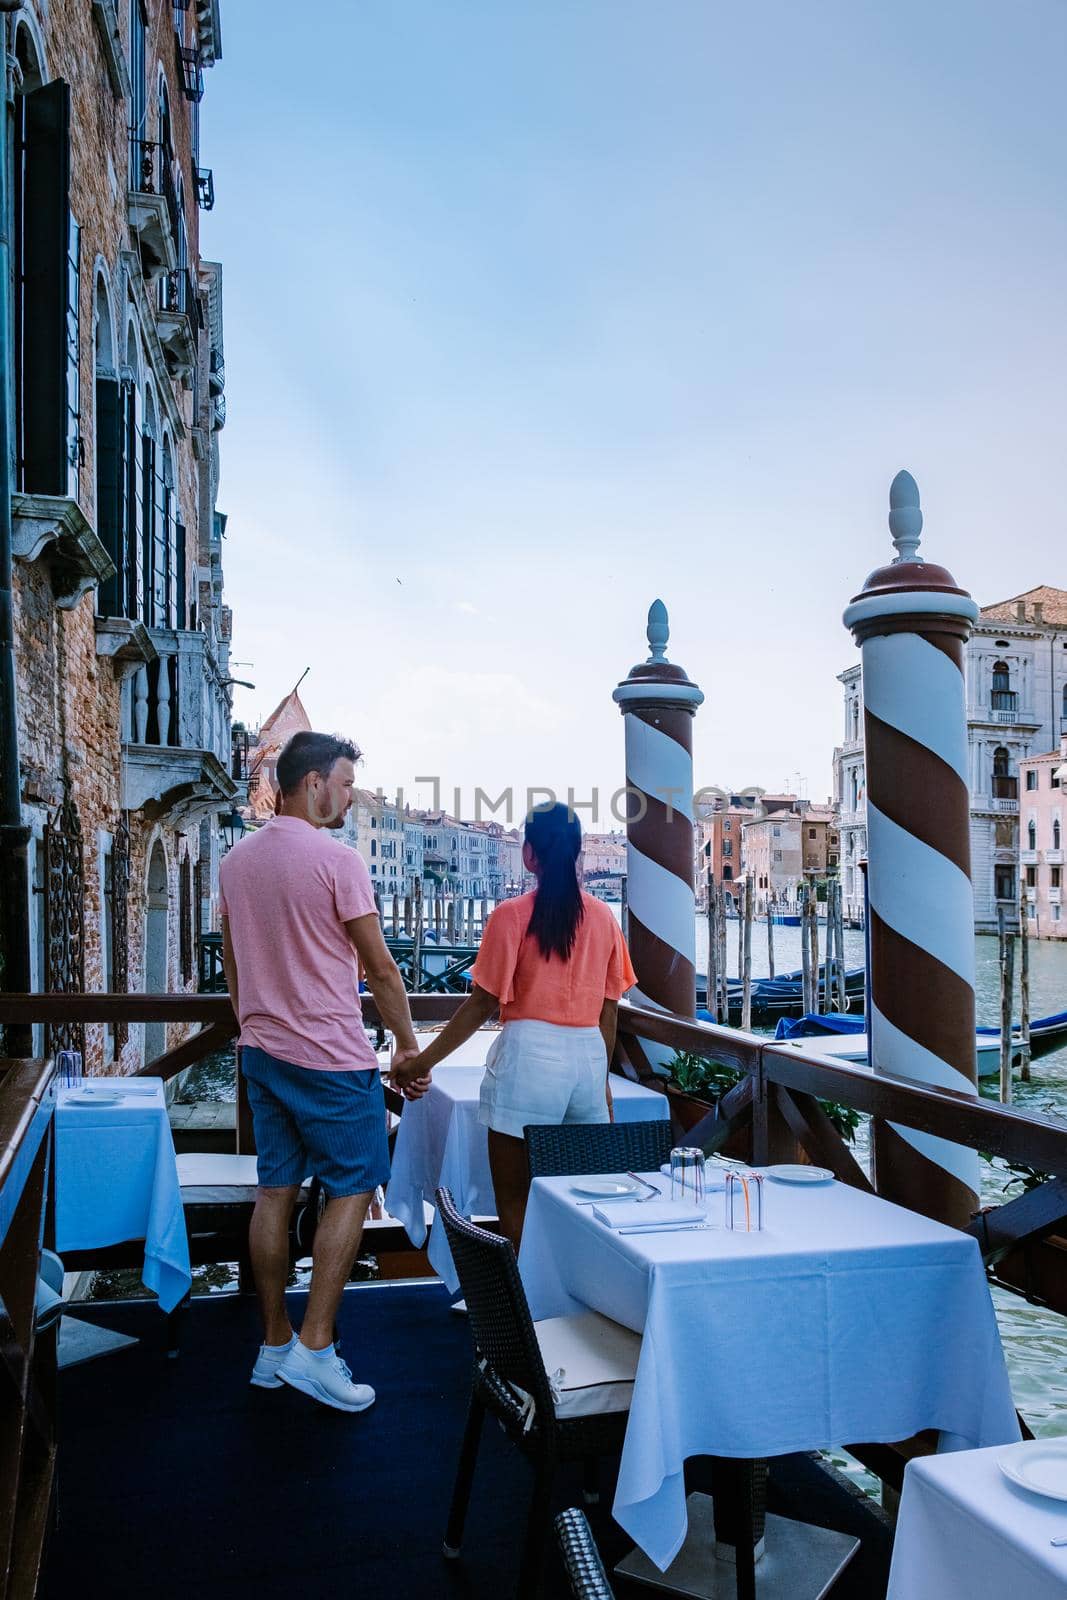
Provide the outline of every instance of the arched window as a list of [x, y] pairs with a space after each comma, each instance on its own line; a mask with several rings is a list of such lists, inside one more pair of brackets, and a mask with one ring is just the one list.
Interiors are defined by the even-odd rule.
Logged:
[[1037, 842], [1036, 835], [1036, 823], [1034, 819], [1031, 819], [1028, 824], [1027, 833], [1027, 837], [1028, 841], [1027, 848], [1031, 851], [1035, 850]]
[[162, 462], [159, 489], [158, 554], [159, 589], [162, 614], [161, 625], [170, 628], [175, 627], [175, 608], [176, 596], [174, 546], [175, 498], [173, 465], [170, 440], [166, 434], [163, 441]]
[[95, 366], [94, 458], [95, 480], [96, 531], [115, 567], [115, 572], [97, 590], [97, 606], [103, 615], [123, 614], [122, 575], [124, 561], [123, 534], [122, 425], [122, 399], [117, 371], [114, 331], [109, 292], [104, 272], [100, 268], [95, 277], [93, 323]]
[[144, 424], [141, 443], [140, 504], [142, 587], [142, 616], [147, 626], [157, 626], [156, 605], [157, 591], [155, 561], [157, 537], [157, 462], [156, 415], [152, 391], [146, 388], [144, 410]]
[[724, 864], [723, 869], [723, 876], [724, 880], [732, 880], [732, 866], [728, 864]]
[[163, 149], [163, 158], [169, 161], [174, 159], [172, 128], [168, 91], [165, 79], [160, 73], [157, 91], [157, 103], [159, 142]]
[[1067, 720], [1067, 682], [1065, 682], [1062, 691], [1062, 717]]
[[1016, 709], [1017, 698], [1010, 686], [1010, 673], [1008, 665], [1005, 661], [1001, 660], [993, 664], [991, 706], [994, 711], [1013, 713]]
[[1059, 819], [1054, 819], [1052, 829], [1053, 849], [1058, 850], [1061, 848], [1061, 824]]
[[993, 762], [993, 773], [995, 777], [1005, 777], [1009, 775], [1010, 765], [1010, 758], [1008, 750], [1003, 747], [999, 747], [994, 751]]

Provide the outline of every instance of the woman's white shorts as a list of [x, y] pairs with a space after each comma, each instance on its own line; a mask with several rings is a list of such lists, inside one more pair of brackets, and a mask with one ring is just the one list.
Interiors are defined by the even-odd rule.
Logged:
[[485, 1075], [480, 1090], [479, 1121], [495, 1131], [520, 1138], [527, 1124], [601, 1123], [609, 1121], [606, 1097], [608, 1063], [603, 1037], [598, 1027], [577, 1027], [525, 1019], [507, 1022], [487, 1054]]

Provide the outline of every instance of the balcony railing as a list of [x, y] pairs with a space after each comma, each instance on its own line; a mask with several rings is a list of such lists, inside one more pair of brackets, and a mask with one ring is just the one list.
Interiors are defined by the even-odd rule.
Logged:
[[176, 62], [179, 80], [184, 98], [191, 102], [200, 102], [203, 98], [205, 85], [201, 55], [199, 49], [184, 46], [181, 34], [175, 31]]
[[173, 153], [160, 143], [131, 136], [130, 186], [134, 193], [163, 196], [174, 238], [178, 238], [180, 208], [172, 170]]
[[1055, 888], [1050, 888], [1047, 892], [1047, 898], [1050, 905], [1061, 905], [1062, 888], [1058, 887]]
[[134, 744], [210, 752], [228, 771], [232, 758], [229, 731], [229, 703], [223, 678], [207, 648], [207, 637], [198, 630], [176, 630], [153, 628], [148, 630], [159, 659], [138, 669], [130, 696], [128, 738]]
[[161, 312], [187, 317], [199, 327], [203, 327], [203, 314], [201, 301], [195, 290], [190, 272], [183, 266], [163, 275], [160, 283], [159, 304]]
[[231, 775], [235, 782], [247, 784], [250, 774], [250, 763], [254, 746], [252, 736], [245, 727], [234, 727], [231, 732]]
[[1043, 851], [1043, 859], [1046, 864], [1052, 866], [1062, 866], [1064, 862], [1064, 853], [1062, 849], [1058, 848], [1050, 848]]
[[211, 211], [215, 204], [215, 191], [213, 175], [213, 170], [209, 168], [197, 167], [196, 172], [197, 193], [199, 206], [206, 211]]
[[1020, 861], [1022, 865], [1036, 865], [1038, 860], [1038, 853], [1036, 849], [1025, 849], [1020, 852]]

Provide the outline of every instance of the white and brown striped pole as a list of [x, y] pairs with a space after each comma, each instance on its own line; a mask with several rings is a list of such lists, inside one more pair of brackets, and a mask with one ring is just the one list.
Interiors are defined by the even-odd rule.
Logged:
[[[918, 489], [910, 473], [900, 471], [891, 485], [889, 525], [898, 554], [892, 563], [875, 571], [843, 616], [861, 650], [865, 719], [869, 902], [871, 1060], [875, 1071], [976, 1096], [973, 893], [970, 872], [968, 764], [964, 653], [979, 607], [944, 568], [924, 562], [917, 552], [922, 526]], [[876, 1118], [873, 1130], [875, 1173], [880, 1194], [954, 1226], [964, 1226], [977, 1207], [978, 1159], [974, 1150]]]
[[666, 607], [657, 599], [649, 610], [647, 631], [650, 653], [613, 692], [625, 724], [628, 942], [638, 984], [631, 997], [639, 1003], [693, 1018], [696, 1003], [692, 729], [694, 714], [705, 696], [680, 666], [665, 659], [669, 630]]

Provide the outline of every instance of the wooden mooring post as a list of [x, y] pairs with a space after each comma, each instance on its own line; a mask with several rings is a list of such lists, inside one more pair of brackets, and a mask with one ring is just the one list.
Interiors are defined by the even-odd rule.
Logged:
[[446, 905], [446, 932], [447, 942], [453, 946], [456, 942], [456, 906], [454, 898], [449, 898]]
[[421, 964], [424, 929], [423, 921], [424, 913], [423, 883], [421, 878], [415, 877], [413, 884], [414, 918], [413, 941], [411, 960], [412, 989], [417, 990], [421, 987], [422, 969]]
[[809, 905], [809, 892], [807, 883], [802, 883], [799, 887], [802, 981], [802, 1004], [804, 1013], [809, 1014], [814, 1009], [812, 1003], [811, 947], [808, 927]]
[[720, 1020], [718, 1005], [719, 998], [718, 991], [716, 909], [716, 889], [713, 871], [709, 868], [706, 874], [706, 899], [705, 912], [707, 932], [706, 995], [706, 1007], [709, 1013], [716, 1021]]
[[835, 923], [838, 967], [837, 972], [837, 1009], [842, 1014], [846, 1013], [848, 1003], [847, 994], [844, 929], [843, 884], [838, 879], [834, 885]]
[[768, 964], [768, 977], [773, 980], [775, 976], [774, 921], [774, 910], [772, 893], [768, 889], [766, 903]]
[[742, 1006], [741, 1027], [747, 1032], [751, 1027], [751, 949], [753, 914], [753, 886], [750, 876], [742, 879], [740, 911], [743, 906], [742, 927], [743, 936], [742, 945]]
[[716, 910], [718, 993], [718, 1018], [724, 1025], [729, 1023], [729, 990], [727, 966], [728, 949], [726, 907], [726, 894], [723, 885], [719, 883], [717, 887]]
[[1005, 1105], [1012, 1102], [1012, 1059], [1013, 1055], [1012, 1018], [1014, 990], [1014, 935], [1007, 927], [1005, 908], [1001, 903], [997, 910], [999, 957], [1000, 992], [1000, 1016], [1001, 1026], [999, 1076], [1000, 1099]]
[[1029, 951], [1028, 917], [1029, 907], [1024, 876], [1021, 874], [1021, 887], [1019, 933], [1020, 1023], [1020, 1070], [1022, 1081], [1029, 1082], [1031, 1078]]

